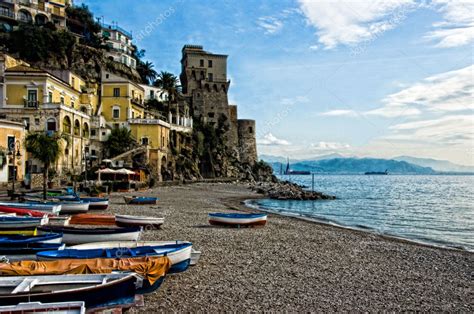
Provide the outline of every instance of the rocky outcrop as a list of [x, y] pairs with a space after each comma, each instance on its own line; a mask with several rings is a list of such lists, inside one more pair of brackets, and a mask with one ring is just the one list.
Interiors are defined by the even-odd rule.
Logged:
[[286, 181], [280, 181], [276, 182], [258, 182], [251, 188], [255, 191], [260, 194], [262, 194], [269, 198], [273, 199], [282, 200], [331, 200], [337, 197], [324, 194], [320, 192], [312, 191], [307, 191], [301, 186], [297, 184]]

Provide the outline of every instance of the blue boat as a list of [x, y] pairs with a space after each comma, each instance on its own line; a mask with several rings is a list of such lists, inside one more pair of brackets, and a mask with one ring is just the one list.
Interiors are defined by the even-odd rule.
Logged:
[[132, 248], [121, 247], [117, 248], [97, 249], [87, 249], [87, 245], [83, 245], [84, 249], [67, 249], [56, 251], [37, 252], [37, 260], [43, 260], [70, 259], [111, 258], [157, 256], [167, 256], [170, 260], [172, 265], [168, 273], [176, 273], [185, 271], [189, 266], [191, 258], [192, 247], [192, 243], [188, 242], [156, 246], [143, 246]]
[[20, 245], [34, 243], [61, 243], [62, 238], [62, 234], [56, 233], [47, 234], [35, 236], [13, 235], [0, 235], [0, 246], [9, 245]]
[[209, 223], [213, 225], [234, 226], [262, 226], [266, 224], [267, 220], [267, 215], [263, 213], [209, 213]]
[[124, 199], [127, 204], [134, 205], [157, 204], [155, 203], [159, 200], [158, 199], [157, 197], [146, 197], [138, 196], [140, 197], [134, 196], [124, 196]]
[[61, 249], [66, 245], [59, 243], [47, 243], [31, 242], [29, 243], [21, 243], [23, 244], [15, 243], [11, 243], [9, 244], [5, 243], [0, 245], [0, 254], [11, 255], [18, 255], [35, 254], [38, 252], [43, 252], [51, 250], [55, 251]]
[[44, 218], [28, 217], [27, 217], [5, 216], [7, 217], [0, 217], [0, 230], [16, 230], [20, 229], [24, 230], [29, 229], [34, 229], [39, 226], [40, 226], [45, 222]]

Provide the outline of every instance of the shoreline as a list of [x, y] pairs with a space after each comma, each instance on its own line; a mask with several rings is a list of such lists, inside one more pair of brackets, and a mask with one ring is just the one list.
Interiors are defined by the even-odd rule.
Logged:
[[250, 211], [241, 201], [248, 199], [260, 199], [264, 197], [250, 190], [250, 186], [245, 184], [209, 183], [199, 183], [190, 185], [160, 187], [132, 194], [160, 197], [159, 204], [151, 206], [130, 206], [123, 203], [122, 194], [111, 194], [111, 207], [105, 213], [117, 213], [165, 217], [165, 222], [161, 230], [152, 230], [144, 232], [142, 240], [191, 240], [194, 247], [202, 252], [200, 262], [183, 273], [168, 276], [159, 291], [145, 296], [145, 307], [132, 308], [131, 312], [163, 312], [230, 311], [241, 309], [248, 311], [348, 311], [352, 310], [367, 311], [474, 311], [474, 306], [470, 301], [471, 269], [474, 264], [474, 255], [464, 251], [447, 250], [389, 239], [366, 232], [353, 230], [271, 214], [265, 227], [233, 229], [209, 226], [207, 214], [211, 212], [234, 212], [238, 210]]
[[257, 204], [256, 205], [246, 203], [259, 199], [265, 199], [265, 197], [260, 198], [255, 198], [243, 199], [239, 201], [247, 208], [270, 214], [282, 216], [282, 217], [293, 218], [297, 220], [304, 221], [321, 225], [334, 227], [338, 229], [371, 234], [382, 238], [389, 241], [394, 241], [439, 249], [456, 251], [474, 254], [474, 250], [470, 250], [462, 247], [459, 247], [433, 243], [428, 241], [424, 242], [423, 240], [411, 239], [400, 236], [388, 234], [380, 233], [368, 227], [346, 226], [330, 220], [325, 221], [307, 216], [287, 214], [276, 212], [265, 208]]

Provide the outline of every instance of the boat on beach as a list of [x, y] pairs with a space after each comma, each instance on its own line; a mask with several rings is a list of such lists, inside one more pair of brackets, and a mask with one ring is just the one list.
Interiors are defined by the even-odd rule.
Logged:
[[13, 230], [24, 229], [22, 230], [30, 229], [34, 229], [39, 226], [46, 224], [48, 221], [48, 217], [18, 217], [0, 217], [0, 230]]
[[[24, 215], [28, 215], [28, 211], [33, 211], [45, 213], [55, 215], [59, 214], [62, 209], [60, 204], [53, 204], [33, 202], [0, 202], [0, 211], [8, 213], [16, 212], [14, 213], [20, 214], [24, 213]], [[18, 212], [13, 210], [18, 209]], [[26, 212], [21, 210], [27, 210]]]
[[115, 215], [109, 215], [87, 214], [77, 214], [70, 217], [69, 224], [78, 225], [116, 225]]
[[[192, 243], [188, 242], [182, 243], [161, 245], [155, 246], [141, 246], [129, 248], [127, 247], [101, 248], [90, 248], [86, 245], [84, 245], [79, 249], [66, 249], [62, 250], [41, 252], [37, 253], [37, 260], [43, 260], [72, 259], [110, 258], [125, 258], [132, 257], [155, 256], [167, 256], [170, 260], [172, 265], [169, 272], [173, 273], [185, 271], [188, 267], [190, 262], [192, 249]], [[96, 247], [93, 243], [90, 247]]]
[[80, 197], [80, 200], [91, 203], [90, 204], [89, 207], [90, 210], [105, 210], [108, 208], [109, 204], [109, 200], [108, 198], [92, 197]]
[[124, 196], [124, 199], [126, 204], [135, 205], [141, 205], [152, 204], [156, 204], [158, 200], [158, 198], [154, 197], [134, 196]]
[[54, 206], [56, 205], [60, 205], [61, 207], [61, 214], [83, 213], [87, 212], [89, 209], [89, 202], [79, 200], [79, 201], [74, 200], [68, 201], [48, 201], [44, 202], [40, 200], [33, 200], [29, 199], [28, 202], [32, 204], [45, 204]]
[[32, 302], [20, 303], [16, 305], [4, 306], [0, 306], [0, 313], [16, 314], [35, 313], [47, 313], [70, 314], [85, 314], [86, 312], [85, 303], [81, 301], [72, 301], [70, 302], [62, 302], [50, 303]]
[[[188, 243], [192, 243], [187, 241], [108, 241], [106, 242], [100, 242], [81, 244], [68, 247], [68, 248], [73, 249], [99, 249], [122, 248], [133, 248], [145, 246], [159, 246], [177, 244]], [[190, 266], [194, 266], [198, 263], [201, 253], [201, 251], [196, 250], [192, 247], [191, 254]]]
[[125, 215], [115, 215], [115, 222], [117, 226], [127, 227], [132, 226], [140, 226], [149, 227], [157, 229], [161, 227], [161, 226], [164, 222], [164, 218], [152, 217], [139, 216]]
[[62, 242], [62, 234], [54, 233], [49, 234], [34, 236], [12, 235], [0, 235], [0, 246], [8, 244], [17, 245], [17, 244], [34, 243], [58, 243], [58, 244]]
[[0, 305], [16, 305], [23, 302], [40, 302], [45, 303], [56, 302], [83, 301], [88, 310], [95, 308], [102, 308], [119, 306], [129, 304], [130, 306], [134, 304], [136, 285], [140, 284], [141, 278], [134, 274], [128, 274], [119, 273], [115, 274], [60, 275], [44, 276], [28, 276], [0, 277]]
[[232, 226], [236, 227], [255, 226], [262, 226], [266, 224], [267, 220], [267, 215], [263, 213], [208, 213], [210, 225]]
[[0, 244], [0, 254], [9, 255], [22, 255], [35, 254], [39, 252], [62, 249], [66, 245], [59, 243], [49, 243], [33, 242], [28, 243], [14, 244], [13, 243], [9, 244]]
[[63, 233], [63, 243], [68, 244], [78, 244], [92, 242], [101, 242], [109, 240], [112, 241], [136, 241], [138, 240], [142, 229], [137, 227], [127, 228], [83, 228], [64, 226], [42, 226], [37, 228], [39, 234], [58, 233]]
[[103, 273], [101, 274], [116, 272], [133, 272], [143, 278], [143, 285], [137, 289], [137, 293], [149, 293], [159, 288], [171, 266], [171, 262], [169, 258], [165, 256], [157, 256], [153, 257], [141, 257], [114, 259], [110, 258], [104, 259], [64, 259], [52, 261], [43, 261], [25, 260], [16, 262], [0, 264], [0, 276], [17, 276], [21, 275], [36, 276], [74, 274]]

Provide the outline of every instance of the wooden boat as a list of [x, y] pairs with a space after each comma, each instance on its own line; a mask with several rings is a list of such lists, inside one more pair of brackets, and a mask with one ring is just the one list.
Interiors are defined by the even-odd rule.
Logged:
[[136, 241], [138, 240], [142, 229], [137, 227], [129, 228], [82, 228], [63, 226], [42, 226], [37, 228], [39, 234], [52, 233], [63, 233], [63, 243], [68, 244], [78, 244], [92, 242], [101, 242], [109, 240], [112, 241]]
[[[62, 209], [60, 204], [46, 203], [40, 203], [36, 202], [36, 203], [27, 202], [21, 203], [23, 202], [0, 202], [0, 207], [21, 209], [33, 211], [37, 211], [45, 213], [57, 215], [61, 210]], [[2, 209], [2, 213], [3, 212], [11, 213], [11, 211], [3, 211]]]
[[136, 205], [155, 204], [157, 203], [158, 198], [154, 197], [133, 196], [132, 196], [124, 196], [125, 204]]
[[17, 230], [0, 230], [0, 236], [5, 235], [20, 235], [29, 236], [33, 236], [37, 235], [37, 229], [19, 229]]
[[[25, 209], [12, 207], [2, 206], [0, 204], [0, 212], [10, 214], [15, 214], [15, 216], [21, 216], [38, 217], [42, 217], [46, 214], [44, 212], [32, 210]], [[47, 214], [45, 215], [52, 216], [52, 214], [51, 214]]]
[[84, 225], [116, 225], [115, 216], [113, 215], [107, 215], [87, 214], [77, 214], [70, 217], [69, 224]]
[[89, 208], [91, 210], [105, 210], [108, 208], [109, 204], [109, 200], [108, 198], [94, 197], [80, 197], [80, 200], [82, 200], [90, 203]]
[[[191, 259], [192, 243], [186, 242], [187, 243], [170, 244], [154, 246], [141, 246], [129, 248], [125, 247], [101, 248], [88, 249], [85, 245], [80, 249], [66, 249], [62, 250], [41, 252], [37, 253], [37, 259], [40, 260], [67, 259], [79, 259], [102, 258], [121, 258], [132, 257], [155, 256], [167, 256], [170, 260], [172, 265], [169, 272], [173, 273], [185, 271], [188, 267]], [[93, 243], [91, 247], [97, 247]]]
[[143, 286], [137, 289], [137, 293], [148, 293], [159, 288], [171, 266], [171, 262], [169, 258], [165, 256], [145, 257], [114, 259], [110, 258], [106, 259], [64, 259], [52, 261], [20, 261], [7, 264], [0, 264], [0, 276], [34, 276], [74, 274], [78, 274], [99, 273], [103, 274], [115, 272], [133, 272], [143, 278]]
[[0, 217], [0, 230], [3, 230], [34, 229], [39, 226], [46, 224], [48, 221], [47, 217], [38, 218], [40, 217]]
[[[187, 241], [108, 241], [106, 242], [100, 242], [81, 244], [68, 247], [68, 248], [73, 249], [99, 249], [122, 248], [134, 248], [144, 246], [157, 246], [177, 244], [184, 243], [191, 243]], [[192, 247], [191, 254], [190, 266], [195, 266], [198, 262], [202, 251], [198, 251], [193, 248]]]
[[56, 205], [60, 205], [61, 207], [61, 214], [83, 213], [88, 211], [89, 209], [89, 202], [81, 201], [82, 200], [76, 201], [75, 200], [69, 201], [59, 201], [57, 202], [53, 201], [49, 201], [45, 202], [38, 200], [27, 200], [32, 204], [41, 204]]
[[76, 275], [33, 276], [0, 277], [0, 305], [16, 305], [22, 302], [39, 302], [46, 303], [53, 302], [84, 301], [87, 309], [118, 306], [125, 304], [133, 304], [135, 295], [135, 284], [142, 280], [134, 274], [119, 274], [98, 274]]
[[262, 213], [209, 213], [209, 224], [214, 225], [233, 226], [237, 227], [265, 225], [267, 220], [267, 215]]
[[164, 218], [150, 217], [141, 216], [121, 215], [115, 215], [115, 223], [119, 226], [125, 227], [132, 226], [144, 226], [157, 229], [161, 227], [161, 226], [164, 222]]
[[37, 252], [41, 252], [53, 250], [63, 249], [66, 245], [59, 243], [48, 243], [30, 242], [32, 243], [14, 244], [6, 244], [0, 245], [0, 254], [9, 255], [21, 255], [36, 254]]
[[0, 306], [0, 313], [16, 314], [35, 313], [47, 313], [70, 314], [85, 314], [86, 312], [85, 303], [81, 301], [67, 302], [46, 303], [36, 302], [20, 303], [16, 305], [6, 306]]
[[12, 235], [0, 235], [0, 246], [7, 245], [20, 245], [30, 243], [44, 243], [55, 244], [53, 243], [60, 244], [62, 241], [62, 234], [54, 233], [49, 234], [34, 236]]

